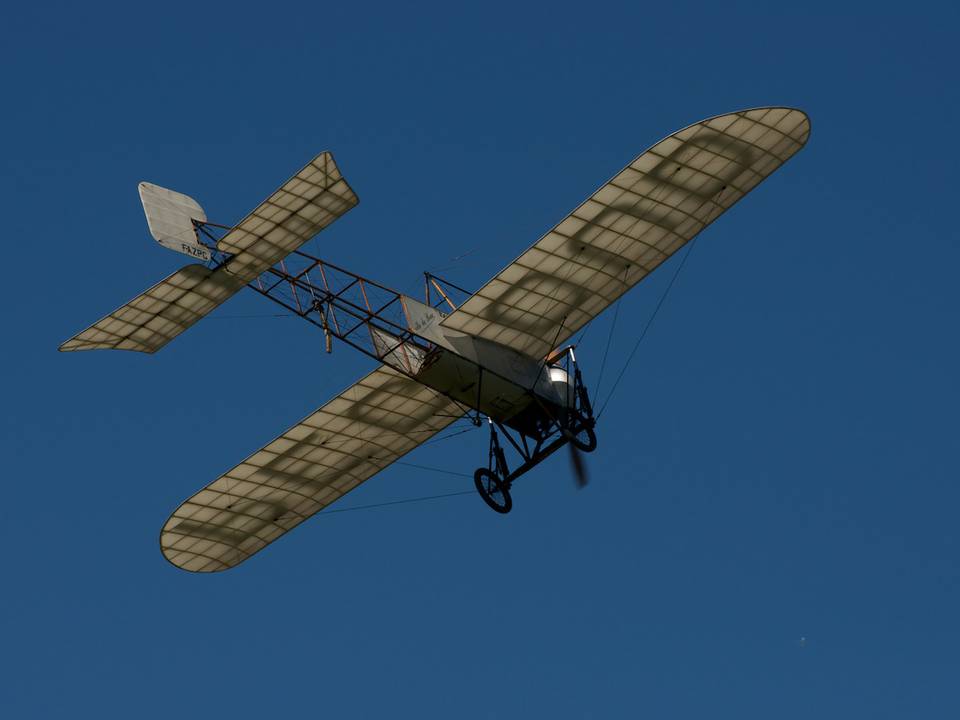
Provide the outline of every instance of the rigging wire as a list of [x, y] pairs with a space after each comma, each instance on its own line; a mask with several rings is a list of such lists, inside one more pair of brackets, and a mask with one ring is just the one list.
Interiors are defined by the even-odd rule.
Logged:
[[580, 335], [575, 342], [575, 346], [578, 347], [580, 346], [589, 329], [593, 322], [593, 318], [591, 318], [584, 327]]
[[287, 313], [279, 313], [277, 314], [262, 314], [240, 315], [226, 315], [212, 316], [207, 319], [219, 320], [232, 319], [254, 319], [277, 318], [294, 318], [299, 316]]
[[621, 295], [616, 304], [613, 317], [604, 352], [601, 363], [595, 390], [597, 397], [599, 397], [602, 384], [602, 379], [607, 361], [612, 339], [616, 326], [619, 314], [621, 301], [623, 296]]
[[430, 466], [423, 465], [397, 460], [392, 464], [402, 465], [413, 468], [454, 476], [466, 478], [472, 478], [473, 475]]
[[[597, 397], [600, 397], [600, 392], [602, 380], [614, 332], [616, 327], [622, 300], [626, 290], [618, 297], [615, 307], [613, 318], [607, 340], [600, 368], [595, 391]], [[629, 271], [630, 265], [627, 265], [624, 270], [624, 278], [622, 282], [626, 287], [626, 278]]]
[[[551, 348], [556, 348], [559, 337], [568, 315], [564, 315], [557, 329]], [[541, 377], [547, 364], [543, 363], [534, 382], [531, 386], [531, 391], [535, 388]]]
[[[549, 297], [550, 304], [543, 314], [545, 319], [549, 314], [560, 302], [557, 298], [561, 287], [566, 284], [575, 269], [574, 265], [577, 261], [585, 247], [584, 244], [568, 263], [569, 267], [568, 271], [561, 284], [558, 284]], [[568, 313], [564, 313], [557, 328], [556, 334], [548, 352], [556, 349], [559, 338], [568, 317]], [[544, 363], [541, 367], [536, 379], [531, 386], [531, 390], [536, 387], [546, 366]]]
[[352, 512], [392, 506], [401, 505], [466, 495], [476, 495], [476, 490], [466, 490], [457, 492], [409, 498], [400, 500], [357, 506], [335, 509], [324, 510], [315, 514], [318, 516], [328, 515], [336, 513]]
[[428, 440], [419, 445], [423, 446], [446, 440], [451, 438], [477, 429], [477, 427], [471, 423], [468, 427], [462, 428], [455, 432]]
[[697, 235], [687, 243], [686, 250], [675, 270], [668, 284], [642, 330], [640, 335], [633, 347], [623, 367], [617, 377], [608, 395], [596, 416], [598, 421], [605, 410], [613, 396], [617, 386], [622, 379], [632, 360], [658, 314], [690, 255], [697, 240]]
[[[432, 274], [436, 272], [444, 272], [456, 268], [462, 264], [463, 259], [471, 256], [481, 249], [481, 246], [477, 246], [445, 261], [449, 264], [439, 267], [435, 266], [426, 270]], [[476, 261], [475, 257], [471, 262]]]

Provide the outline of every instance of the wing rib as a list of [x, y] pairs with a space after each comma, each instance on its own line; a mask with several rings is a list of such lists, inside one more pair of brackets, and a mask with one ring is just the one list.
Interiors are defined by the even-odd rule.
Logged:
[[61, 345], [60, 351], [115, 349], [155, 352], [237, 292], [247, 283], [298, 248], [358, 203], [357, 197], [339, 172], [331, 153], [323, 152], [305, 166], [222, 238], [218, 244], [221, 250], [235, 255], [221, 268], [211, 269], [195, 264], [184, 267]]
[[194, 572], [213, 572], [234, 567], [365, 481], [458, 419], [456, 404], [383, 365], [181, 504], [161, 529], [160, 544], [164, 556], [177, 567]]
[[[504, 344], [532, 356], [541, 357], [568, 339], [759, 184], [804, 146], [811, 130], [808, 118], [800, 109], [769, 107], [729, 113], [696, 123], [664, 139], [638, 157], [441, 322], [443, 326]], [[554, 339], [562, 320], [562, 333]]]

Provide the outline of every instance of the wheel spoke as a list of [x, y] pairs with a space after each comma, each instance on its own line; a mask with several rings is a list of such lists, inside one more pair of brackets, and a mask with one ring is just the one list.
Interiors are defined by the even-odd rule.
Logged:
[[488, 506], [500, 513], [508, 513], [512, 506], [512, 500], [509, 493], [509, 487], [506, 481], [490, 470], [482, 468], [476, 472], [474, 478], [476, 488]]

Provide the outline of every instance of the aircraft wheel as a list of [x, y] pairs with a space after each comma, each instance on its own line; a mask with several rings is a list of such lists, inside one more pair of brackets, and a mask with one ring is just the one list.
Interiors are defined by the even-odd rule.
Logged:
[[576, 435], [571, 434], [568, 439], [571, 444], [579, 450], [586, 453], [594, 451], [597, 446], [597, 440], [596, 435], [592, 427], [583, 427]]
[[479, 468], [474, 475], [475, 486], [484, 501], [490, 508], [499, 513], [506, 514], [512, 509], [512, 500], [507, 483], [486, 468]]

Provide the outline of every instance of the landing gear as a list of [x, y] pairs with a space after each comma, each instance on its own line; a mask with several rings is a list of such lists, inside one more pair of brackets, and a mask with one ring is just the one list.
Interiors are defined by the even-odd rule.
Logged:
[[499, 513], [506, 514], [512, 509], [512, 498], [509, 491], [509, 484], [486, 468], [478, 468], [474, 475], [475, 486], [484, 501], [490, 508]]
[[[571, 452], [571, 466], [577, 486], [582, 487], [587, 484], [587, 473], [580, 453], [591, 453], [598, 447], [592, 408], [571, 346], [546, 358], [544, 369], [550, 368], [550, 378], [557, 395], [551, 402], [545, 395], [533, 395], [533, 401], [520, 415], [516, 414], [507, 422], [499, 422], [488, 416], [490, 428], [490, 441], [487, 466], [477, 469], [474, 474], [475, 486], [485, 503], [496, 512], [506, 515], [512, 508], [511, 488], [514, 481], [564, 445], [569, 445]], [[511, 471], [500, 443], [497, 428], [501, 431], [520, 459], [520, 464]]]
[[499, 513], [506, 514], [512, 509], [512, 499], [509, 491], [511, 486], [510, 475], [505, 456], [497, 435], [494, 425], [490, 422], [491, 433], [488, 466], [479, 468], [474, 472], [474, 480], [476, 488], [484, 501], [490, 508]]

